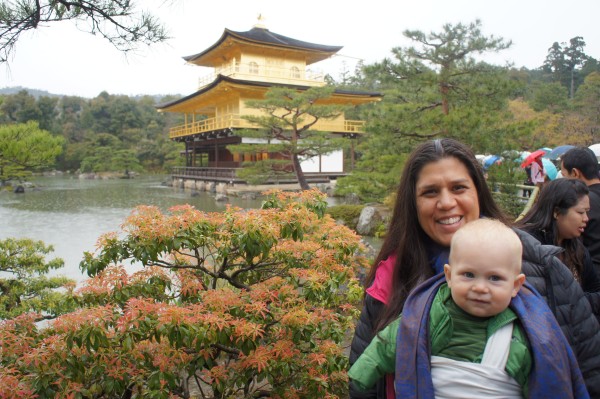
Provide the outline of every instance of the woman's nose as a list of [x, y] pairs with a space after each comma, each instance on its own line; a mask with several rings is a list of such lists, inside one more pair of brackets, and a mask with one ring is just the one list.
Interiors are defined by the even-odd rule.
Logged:
[[444, 209], [451, 208], [455, 205], [456, 202], [454, 197], [450, 192], [443, 190], [440, 194], [438, 201], [438, 208]]

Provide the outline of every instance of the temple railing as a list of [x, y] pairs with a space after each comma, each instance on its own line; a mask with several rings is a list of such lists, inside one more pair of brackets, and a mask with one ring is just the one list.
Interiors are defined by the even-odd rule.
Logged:
[[[230, 183], [246, 183], [245, 180], [238, 178], [236, 172], [241, 168], [211, 167], [173, 167], [171, 173], [173, 178], [188, 180], [210, 181]], [[322, 182], [348, 175], [344, 172], [327, 172], [319, 173], [313, 172], [303, 173], [308, 182]], [[280, 184], [297, 183], [296, 176], [292, 173], [284, 175], [271, 177], [264, 183], [269, 184]]]
[[189, 178], [198, 178], [213, 179], [221, 181], [227, 181], [236, 179], [236, 172], [237, 168], [206, 167], [173, 167], [172, 172], [172, 177]]
[[[241, 128], [260, 128], [260, 126], [253, 124], [242, 118], [240, 114], [228, 114], [222, 116], [204, 119], [172, 127], [169, 132], [170, 139], [207, 132], [226, 129]], [[341, 133], [364, 133], [364, 128], [365, 122], [356, 120], [319, 120], [313, 127], [314, 130]]]

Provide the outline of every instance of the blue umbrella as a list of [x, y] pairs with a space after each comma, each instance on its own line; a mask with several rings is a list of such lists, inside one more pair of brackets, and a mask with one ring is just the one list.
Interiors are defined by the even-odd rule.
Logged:
[[483, 159], [483, 166], [484, 170], [486, 170], [493, 165], [497, 163], [501, 160], [501, 157], [497, 155], [490, 155]]
[[556, 179], [558, 172], [558, 171], [556, 167], [552, 162], [552, 161], [546, 158], [542, 158], [542, 162], [543, 164], [544, 170], [549, 179], [552, 180]]
[[559, 159], [562, 155], [572, 148], [576, 147], [573, 145], [562, 145], [555, 148], [550, 152], [544, 155], [544, 158], [547, 158], [551, 160], [555, 160]]

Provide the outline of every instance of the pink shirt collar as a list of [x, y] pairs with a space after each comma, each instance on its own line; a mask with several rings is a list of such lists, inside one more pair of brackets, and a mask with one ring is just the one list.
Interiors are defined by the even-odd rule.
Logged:
[[373, 283], [366, 291], [367, 294], [385, 304], [387, 304], [391, 291], [393, 270], [396, 260], [396, 255], [392, 254], [387, 258], [379, 263]]

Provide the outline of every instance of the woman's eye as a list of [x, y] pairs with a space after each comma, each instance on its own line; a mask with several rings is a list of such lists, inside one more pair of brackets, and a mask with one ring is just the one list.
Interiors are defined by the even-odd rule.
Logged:
[[433, 189], [428, 189], [430, 190], [426, 190], [421, 193], [422, 196], [429, 197], [435, 196], [437, 193], [437, 191]]

